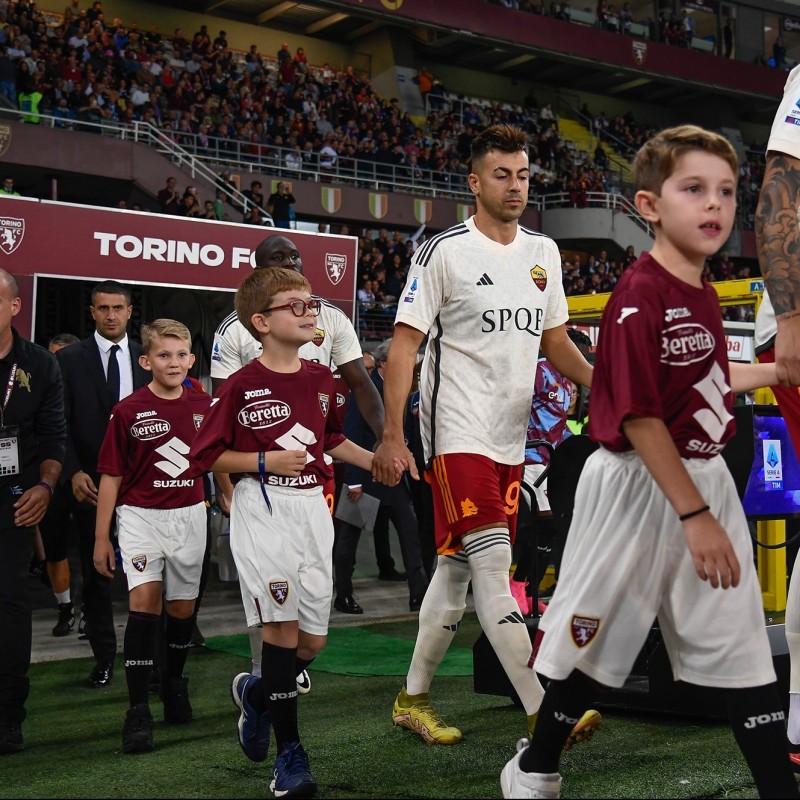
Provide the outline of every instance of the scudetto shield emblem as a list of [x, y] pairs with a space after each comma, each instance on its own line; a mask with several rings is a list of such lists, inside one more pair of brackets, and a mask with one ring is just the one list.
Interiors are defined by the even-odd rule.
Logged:
[[12, 136], [12, 130], [9, 124], [0, 125], [0, 157], [2, 157], [7, 151], [10, 145]]
[[368, 202], [370, 214], [377, 219], [382, 219], [388, 211], [388, 197], [386, 194], [374, 193], [369, 193]]
[[545, 270], [537, 264], [535, 267], [530, 270], [531, 277], [534, 283], [540, 291], [544, 291], [547, 286], [547, 274]]
[[328, 394], [318, 393], [319, 402], [320, 406], [323, 416], [327, 417], [329, 409], [330, 398]]
[[340, 283], [343, 278], [346, 271], [347, 263], [347, 259], [346, 255], [330, 253], [325, 253], [325, 264], [326, 274], [328, 278], [333, 285]]
[[633, 55], [635, 63], [640, 66], [644, 63], [647, 53], [648, 46], [646, 41], [640, 40], [633, 40], [632, 45]]
[[269, 584], [269, 588], [270, 594], [274, 601], [279, 605], [283, 605], [286, 601], [288, 597], [289, 589], [287, 581], [271, 581]]
[[11, 255], [21, 244], [24, 236], [25, 228], [25, 220], [18, 218], [0, 216], [0, 250], [7, 255]]
[[321, 205], [325, 211], [331, 214], [335, 213], [340, 209], [342, 200], [341, 189], [330, 187], [323, 187], [321, 190]]
[[141, 573], [145, 570], [147, 563], [147, 556], [143, 554], [132, 557], [131, 562], [134, 567], [137, 571]]
[[414, 198], [414, 211], [415, 219], [421, 224], [427, 223], [430, 219], [432, 215], [432, 200], [424, 199]]
[[578, 647], [581, 648], [589, 644], [597, 634], [600, 622], [599, 619], [574, 616], [571, 625], [571, 633], [573, 640]]

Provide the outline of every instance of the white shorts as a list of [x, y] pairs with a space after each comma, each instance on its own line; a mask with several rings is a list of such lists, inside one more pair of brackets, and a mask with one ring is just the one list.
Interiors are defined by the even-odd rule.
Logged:
[[258, 481], [244, 477], [235, 487], [230, 518], [230, 545], [238, 571], [248, 627], [273, 622], [299, 621], [300, 629], [310, 634], [323, 636], [327, 634], [333, 586], [332, 571], [333, 527], [331, 516], [321, 488], [303, 489], [269, 486], [267, 490], [272, 507], [272, 515], [268, 511]]
[[602, 448], [588, 458], [577, 488], [574, 516], [567, 539], [557, 588], [539, 626], [544, 632], [534, 669], [552, 679], [564, 679], [576, 668], [604, 685], [622, 687], [657, 615], [675, 679], [703, 686], [746, 688], [776, 681], [747, 523], [732, 478], [721, 456], [709, 460], [693, 459], [683, 461], [706, 503], [728, 534], [742, 569], [738, 588], [716, 589], [698, 577], [677, 515], [636, 453], [614, 454]]
[[534, 486], [535, 482], [546, 468], [546, 464], [524, 464], [523, 480], [532, 490], [536, 498], [537, 508], [539, 512], [550, 512], [551, 510], [547, 493], [547, 479], [545, 479], [539, 487]]
[[153, 509], [124, 505], [117, 508], [118, 541], [129, 590], [143, 584], [156, 581], [163, 582], [167, 601], [197, 599], [205, 550], [207, 520], [205, 502], [194, 505], [175, 509]]

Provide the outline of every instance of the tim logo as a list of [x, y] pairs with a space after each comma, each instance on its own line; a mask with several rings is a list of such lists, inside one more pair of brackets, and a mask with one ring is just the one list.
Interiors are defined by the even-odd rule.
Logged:
[[587, 618], [574, 616], [571, 625], [571, 633], [573, 640], [578, 647], [581, 648], [589, 644], [596, 635], [599, 628], [599, 620], [594, 618]]
[[287, 581], [271, 581], [269, 584], [269, 588], [270, 594], [274, 601], [279, 605], [283, 605], [286, 601], [288, 597], [289, 589]]
[[346, 271], [347, 259], [345, 255], [326, 253], [325, 260], [325, 267], [328, 278], [333, 285], [340, 283]]
[[644, 63], [647, 53], [647, 41], [635, 40], [632, 43], [633, 57], [636, 64], [640, 66]]
[[0, 249], [7, 255], [11, 255], [21, 244], [24, 236], [25, 226], [25, 222], [23, 219], [8, 217], [0, 217]]
[[132, 557], [131, 562], [134, 567], [138, 572], [143, 573], [146, 567], [147, 563], [147, 556], [143, 554], [141, 555], [137, 555]]

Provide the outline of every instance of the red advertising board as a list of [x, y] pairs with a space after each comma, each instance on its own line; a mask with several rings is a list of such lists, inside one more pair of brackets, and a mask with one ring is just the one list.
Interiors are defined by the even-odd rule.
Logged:
[[252, 253], [260, 242], [271, 234], [285, 235], [294, 241], [303, 260], [303, 270], [315, 293], [335, 302], [352, 319], [354, 314], [357, 246], [356, 237], [318, 234], [122, 210], [91, 207], [5, 196], [0, 202], [0, 267], [15, 275], [20, 285], [23, 308], [14, 325], [23, 336], [30, 337], [33, 329], [34, 294], [37, 277], [60, 277], [101, 281], [109, 278], [128, 284], [234, 291], [253, 266]]

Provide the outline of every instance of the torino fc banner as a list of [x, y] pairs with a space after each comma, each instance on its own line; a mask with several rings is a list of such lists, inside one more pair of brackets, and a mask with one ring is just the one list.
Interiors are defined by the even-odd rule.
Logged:
[[29, 335], [33, 279], [38, 276], [97, 280], [113, 279], [124, 283], [234, 291], [254, 266], [253, 253], [260, 242], [272, 234], [288, 237], [301, 254], [304, 273], [312, 285], [313, 292], [337, 304], [352, 320], [354, 313], [357, 246], [356, 237], [309, 233], [281, 229], [69, 204], [0, 195], [0, 267], [13, 274], [19, 281], [24, 311], [14, 323], [22, 335]]

